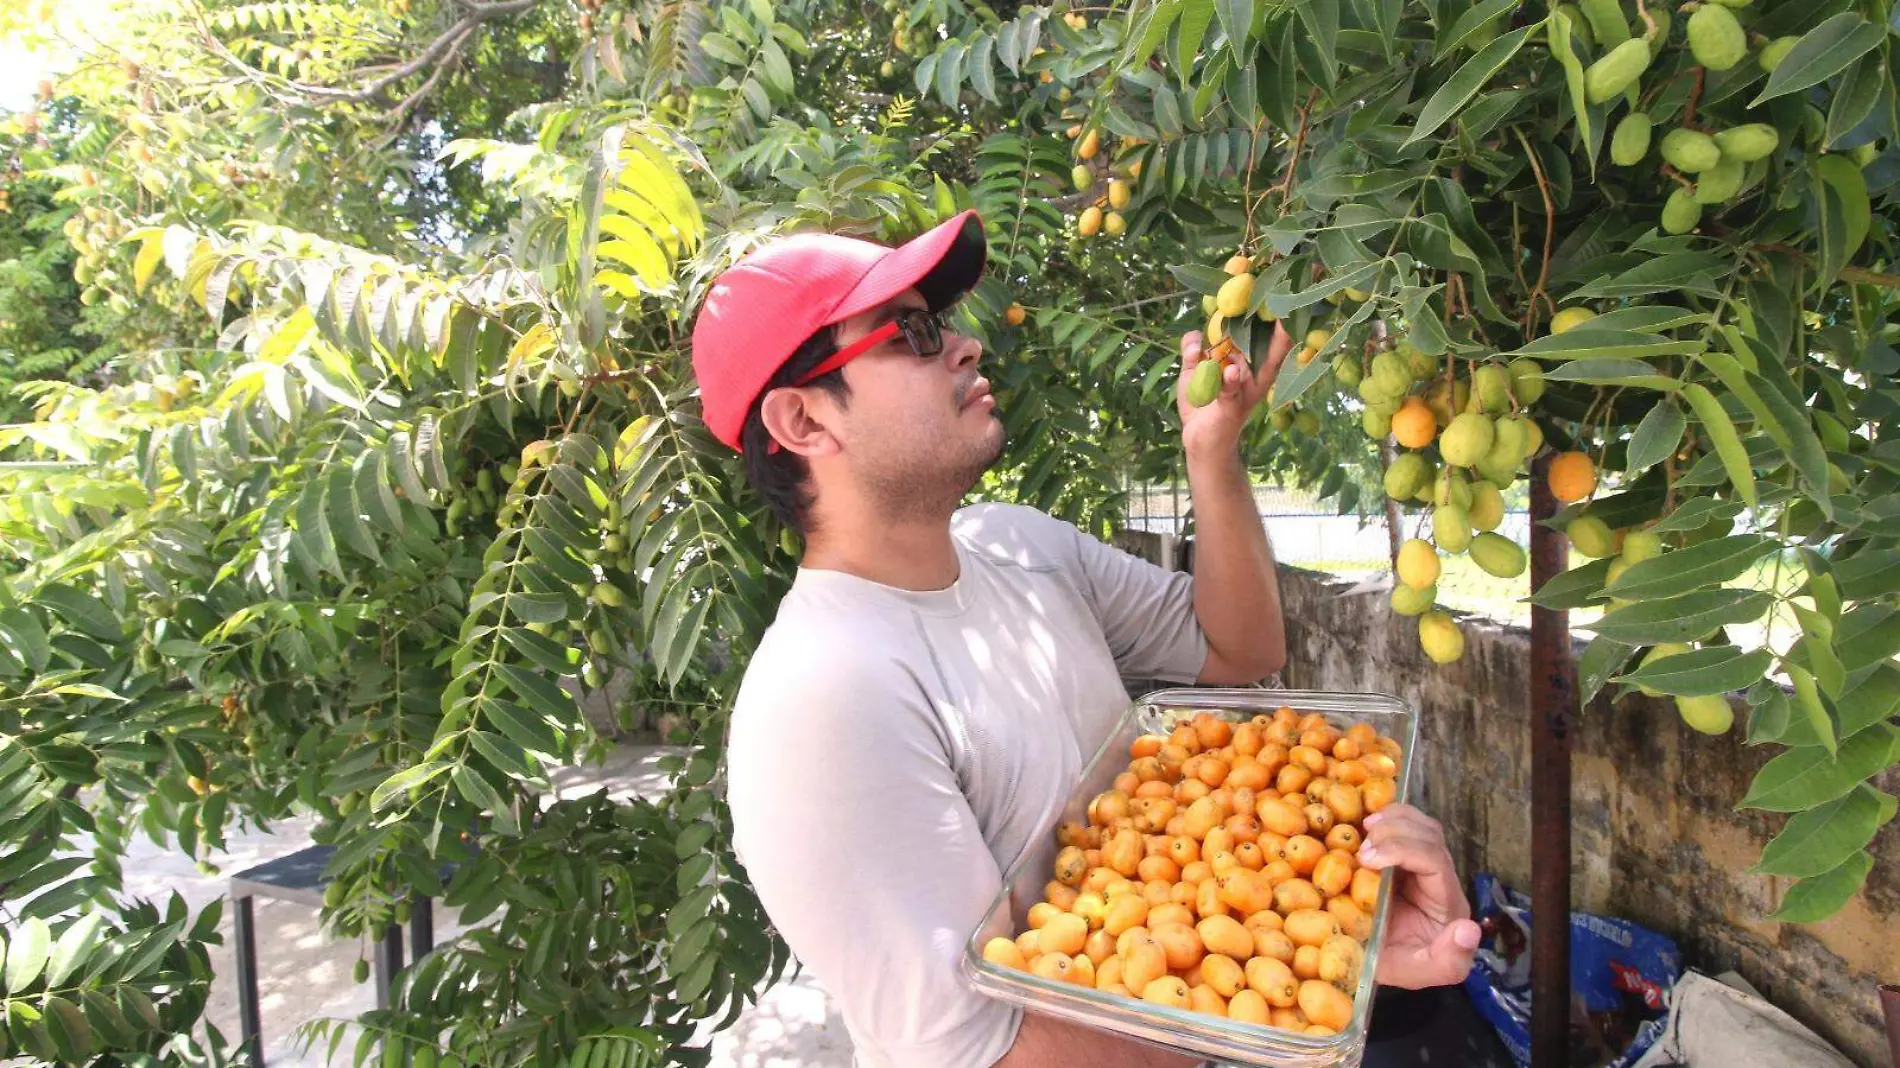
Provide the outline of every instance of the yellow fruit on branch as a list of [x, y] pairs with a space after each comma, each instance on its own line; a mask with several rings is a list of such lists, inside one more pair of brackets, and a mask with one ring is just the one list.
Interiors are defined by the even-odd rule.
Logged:
[[1217, 310], [1230, 319], [1246, 314], [1252, 303], [1255, 279], [1252, 275], [1244, 272], [1235, 275], [1222, 285], [1216, 295]]
[[1734, 711], [1725, 695], [1704, 695], [1688, 697], [1676, 697], [1676, 704], [1679, 715], [1688, 726], [1702, 733], [1716, 735], [1725, 733], [1732, 728], [1734, 721]]
[[1551, 319], [1549, 332], [1553, 335], [1562, 334], [1596, 317], [1597, 313], [1591, 309], [1583, 307], [1565, 308], [1557, 313]]
[[1085, 238], [1094, 236], [1101, 228], [1103, 221], [1104, 213], [1100, 207], [1090, 206], [1083, 211], [1079, 217], [1077, 225], [1078, 233]]
[[1308, 332], [1304, 340], [1307, 347], [1317, 352], [1325, 350], [1332, 343], [1333, 333], [1330, 329], [1317, 328]]
[[1250, 273], [1252, 266], [1252, 258], [1242, 253], [1236, 253], [1225, 262], [1222, 270], [1229, 275], [1238, 275]]
[[1099, 130], [1091, 129], [1081, 138], [1077, 151], [1078, 157], [1084, 160], [1090, 160], [1098, 153], [1100, 146]]
[[1593, 462], [1587, 454], [1580, 451], [1572, 450], [1560, 454], [1551, 460], [1548, 475], [1548, 485], [1554, 497], [1560, 502], [1568, 504], [1585, 499], [1594, 493], [1597, 483], [1597, 473]]
[[1111, 211], [1104, 217], [1104, 229], [1109, 237], [1121, 237], [1126, 231], [1126, 221], [1119, 212]]
[[1109, 181], [1108, 196], [1111, 208], [1118, 210], [1126, 208], [1131, 201], [1132, 195], [1128, 183], [1119, 179]]
[[1615, 536], [1607, 524], [1598, 516], [1583, 514], [1572, 520], [1566, 529], [1567, 535], [1578, 552], [1589, 558], [1596, 559], [1612, 555], [1615, 549]]
[[1012, 326], [1020, 326], [1026, 319], [1026, 311], [1020, 303], [1011, 303], [1005, 311], [1005, 321]]
[[1440, 575], [1441, 565], [1435, 548], [1431, 543], [1419, 538], [1407, 539], [1400, 547], [1396, 567], [1396, 576], [1400, 582], [1415, 589], [1423, 589], [1436, 583]]
[[1429, 658], [1439, 664], [1448, 664], [1461, 659], [1465, 649], [1465, 638], [1457, 622], [1448, 614], [1442, 611], [1431, 611], [1420, 616], [1418, 626], [1421, 645]]

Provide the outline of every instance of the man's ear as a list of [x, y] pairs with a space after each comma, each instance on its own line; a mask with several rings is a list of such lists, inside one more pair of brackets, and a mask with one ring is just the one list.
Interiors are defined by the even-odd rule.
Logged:
[[823, 391], [791, 387], [781, 387], [768, 393], [761, 402], [761, 421], [771, 437], [785, 450], [807, 457], [836, 454], [840, 444], [830, 429], [838, 417], [838, 408]]

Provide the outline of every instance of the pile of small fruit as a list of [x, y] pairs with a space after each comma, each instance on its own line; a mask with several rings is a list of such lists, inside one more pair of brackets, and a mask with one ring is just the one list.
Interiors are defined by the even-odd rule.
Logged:
[[1065, 823], [1057, 832], [1060, 850], [1042, 902], [1028, 910], [1028, 929], [1014, 939], [994, 937], [983, 948], [987, 962], [1115, 995], [1297, 1033], [1332, 1035], [1349, 1027], [1382, 877], [1357, 863], [1364, 818], [1395, 801], [1402, 747], [1363, 722], [1343, 729], [1320, 713], [1284, 708], [1237, 723], [1201, 711], [1166, 735], [1144, 735], [1131, 743], [1129, 767], [1087, 807], [1088, 823]]

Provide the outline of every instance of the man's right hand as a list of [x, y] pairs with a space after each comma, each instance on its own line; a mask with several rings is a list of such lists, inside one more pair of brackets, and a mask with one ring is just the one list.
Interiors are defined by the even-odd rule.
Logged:
[[1123, 1038], [1025, 1010], [1014, 1045], [1004, 1057], [993, 1064], [992, 1068], [1200, 1068], [1206, 1060], [1197, 1056], [1167, 1051], [1131, 1038]]

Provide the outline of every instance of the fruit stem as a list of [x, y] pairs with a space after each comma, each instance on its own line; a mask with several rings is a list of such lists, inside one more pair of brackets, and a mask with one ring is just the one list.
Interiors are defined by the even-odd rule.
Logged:
[[1706, 68], [1699, 65], [1695, 68], [1694, 81], [1686, 102], [1682, 126], [1687, 128], [1694, 127], [1699, 100], [1703, 91], [1706, 72]]
[[1520, 129], [1512, 128], [1524, 149], [1539, 188], [1545, 212], [1545, 235], [1538, 281], [1527, 296], [1523, 333], [1526, 340], [1530, 339], [1534, 331], [1538, 312], [1537, 303], [1540, 297], [1549, 306], [1552, 316], [1557, 310], [1546, 289], [1554, 246], [1555, 215], [1554, 200], [1538, 155]]

